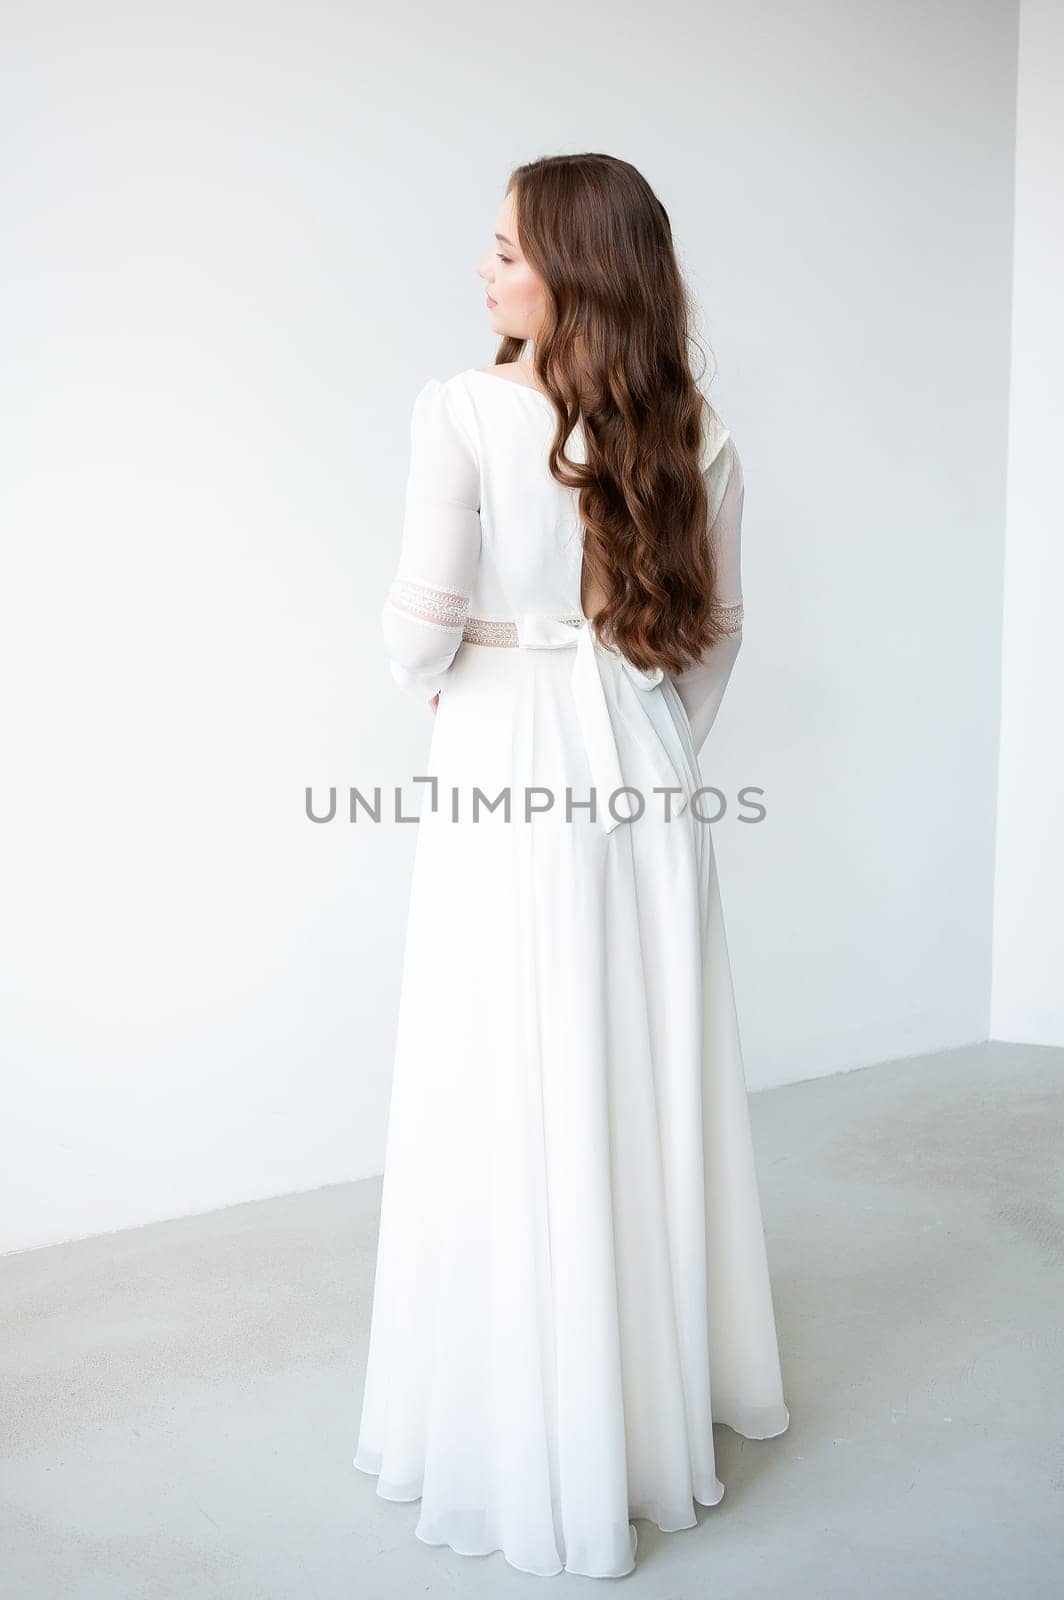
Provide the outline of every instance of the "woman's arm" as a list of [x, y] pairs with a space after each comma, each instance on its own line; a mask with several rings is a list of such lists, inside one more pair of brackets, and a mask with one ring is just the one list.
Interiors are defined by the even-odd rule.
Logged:
[[455, 415], [445, 383], [432, 378], [416, 396], [411, 419], [409, 471], [399, 560], [380, 617], [389, 664], [396, 683], [420, 698], [435, 696], [445, 681], [461, 640], [481, 548], [479, 465], [471, 441]]
[[728, 632], [698, 660], [673, 679], [688, 714], [696, 755], [700, 750], [714, 722], [742, 643], [743, 605], [741, 578], [741, 529], [744, 493], [742, 466], [733, 441], [727, 432], [704, 470], [708, 496], [710, 523], [708, 535], [717, 564], [717, 594], [721, 622]]

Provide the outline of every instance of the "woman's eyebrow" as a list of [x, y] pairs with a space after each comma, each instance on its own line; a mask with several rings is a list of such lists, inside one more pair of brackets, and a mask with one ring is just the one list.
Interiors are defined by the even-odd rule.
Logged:
[[509, 245], [513, 246], [513, 241], [506, 236], [497, 232], [496, 231], [494, 237], [498, 240]]

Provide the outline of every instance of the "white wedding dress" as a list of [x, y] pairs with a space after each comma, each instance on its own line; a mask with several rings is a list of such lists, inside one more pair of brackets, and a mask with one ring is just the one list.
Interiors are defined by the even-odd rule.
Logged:
[[[714, 540], [732, 631], [681, 677], [643, 672], [600, 642], [582, 612], [578, 496], [553, 480], [545, 463], [556, 414], [543, 392], [481, 368], [424, 385], [414, 404], [405, 520], [398, 568], [381, 616], [394, 678], [424, 701], [441, 690], [433, 728], [421, 799], [404, 959], [368, 1355], [355, 1466], [378, 1477], [377, 1493], [388, 1500], [421, 1500], [416, 1536], [470, 1555], [496, 1551], [525, 1573], [621, 1576], [635, 1567], [636, 1517], [669, 1531], [696, 1526], [694, 1503], [713, 1507], [725, 1493], [715, 1469], [713, 1422], [762, 1440], [788, 1428], [741, 1049], [710, 826], [697, 757], [722, 697], [741, 640], [740, 531], [743, 474], [728, 430], [707, 404], [703, 464]], [[512, 812], [487, 807], [509, 788]], [[581, 458], [579, 426], [566, 451]]]

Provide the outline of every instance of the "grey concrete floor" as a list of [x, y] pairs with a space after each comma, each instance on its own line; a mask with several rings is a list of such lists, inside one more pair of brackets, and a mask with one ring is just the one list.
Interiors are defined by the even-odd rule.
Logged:
[[751, 1444], [721, 1426], [715, 1433], [724, 1501], [699, 1513], [699, 1527], [667, 1535], [639, 1520], [638, 1568], [624, 1580], [528, 1577], [498, 1555], [467, 1558], [415, 1539], [418, 1505], [381, 1501], [373, 1479], [352, 1467], [374, 1266], [379, 1179], [3, 1258], [0, 1269], [4, 1328], [0, 1588], [5, 1600], [327, 1600], [455, 1593], [543, 1596], [551, 1585], [600, 1597], [610, 1582], [661, 1600], [763, 1597], [1038, 1599], [1064, 1593], [1064, 1241], [1061, 1199], [1064, 1051], [994, 1043], [755, 1093], [751, 1100], [791, 1429], [781, 1438]]

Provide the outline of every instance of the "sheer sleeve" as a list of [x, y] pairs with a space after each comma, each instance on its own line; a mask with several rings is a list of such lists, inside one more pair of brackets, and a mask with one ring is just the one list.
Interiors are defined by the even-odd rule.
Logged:
[[460, 644], [481, 549], [479, 462], [472, 442], [442, 381], [430, 379], [415, 398], [410, 427], [410, 455], [399, 561], [379, 616], [392, 676], [403, 689], [429, 700], [443, 686]]
[[705, 654], [673, 679], [688, 715], [695, 750], [698, 754], [714, 722], [742, 643], [743, 603], [741, 580], [741, 529], [744, 489], [741, 462], [732, 437], [712, 411], [703, 473], [708, 493], [709, 538], [717, 564], [717, 597], [721, 623], [727, 631]]

